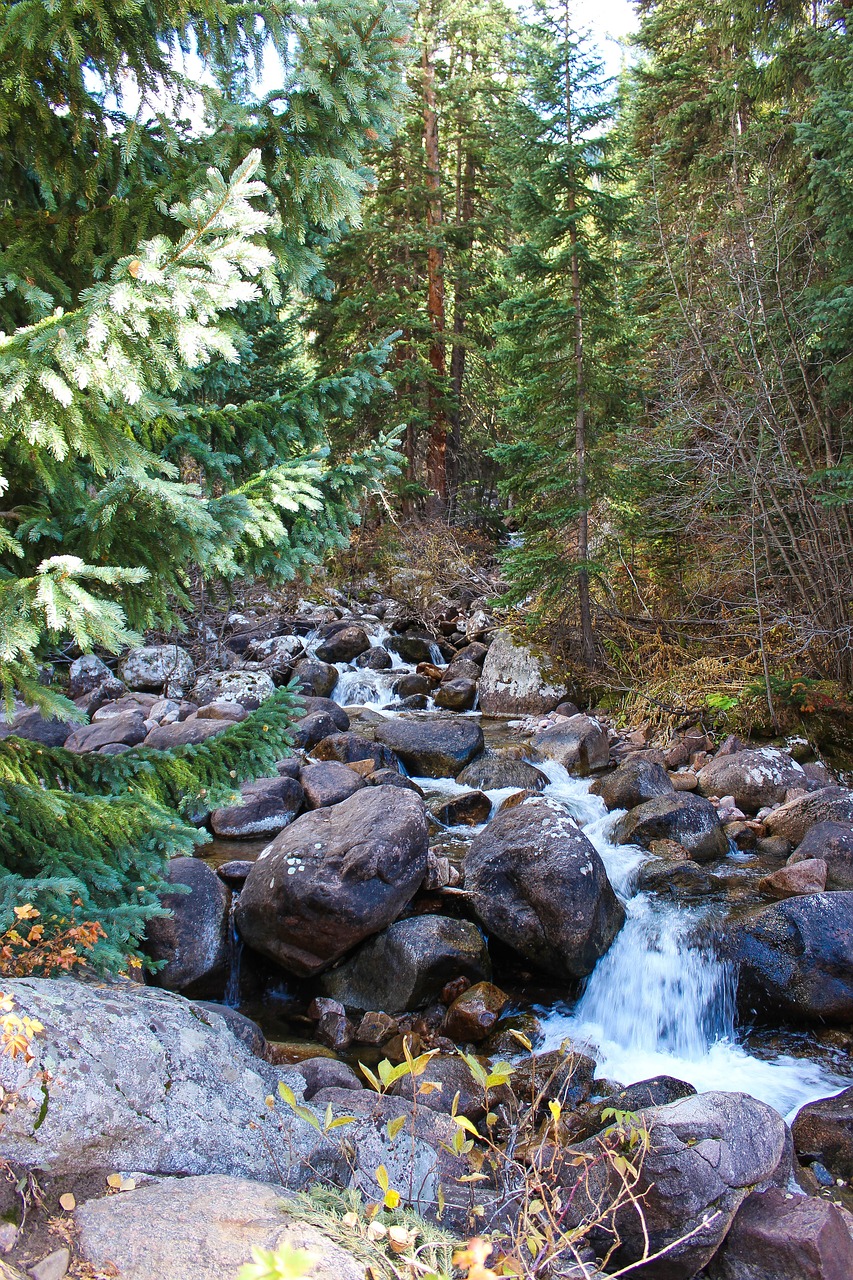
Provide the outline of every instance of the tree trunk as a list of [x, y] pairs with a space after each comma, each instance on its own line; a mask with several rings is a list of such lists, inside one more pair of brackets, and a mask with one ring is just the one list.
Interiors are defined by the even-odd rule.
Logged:
[[428, 197], [427, 216], [428, 243], [427, 256], [428, 288], [428, 313], [432, 335], [429, 353], [429, 361], [433, 372], [428, 391], [429, 434], [426, 465], [430, 495], [427, 501], [427, 514], [436, 517], [445, 516], [448, 495], [447, 468], [447, 446], [448, 426], [444, 405], [447, 377], [445, 339], [444, 257], [441, 242], [443, 219], [441, 196], [441, 173], [435, 89], [435, 71], [433, 59], [434, 30], [430, 14], [425, 27], [422, 54], [423, 133]]
[[463, 229], [464, 239], [459, 245], [454, 293], [453, 333], [450, 367], [452, 399], [450, 445], [448, 456], [449, 515], [452, 520], [455, 515], [459, 480], [459, 461], [461, 449], [461, 418], [466, 356], [465, 336], [470, 295], [470, 282], [472, 238], [470, 227], [473, 215], [475, 160], [470, 148], [465, 149], [464, 174], [461, 155], [462, 123], [460, 119], [459, 126], [459, 145], [457, 183], [457, 225]]

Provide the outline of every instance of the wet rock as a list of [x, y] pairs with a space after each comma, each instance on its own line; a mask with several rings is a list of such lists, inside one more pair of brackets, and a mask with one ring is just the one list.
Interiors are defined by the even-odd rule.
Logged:
[[380, 742], [374, 741], [352, 732], [340, 732], [328, 736], [315, 746], [312, 752], [315, 759], [323, 761], [337, 761], [344, 764], [352, 764], [361, 761], [372, 761], [374, 770], [391, 769], [398, 771], [399, 765], [396, 755]]
[[215, 992], [224, 980], [227, 961], [228, 922], [231, 895], [224, 883], [203, 861], [190, 857], [172, 859], [167, 870], [167, 879], [176, 886], [188, 886], [190, 893], [180, 891], [162, 895], [162, 905], [173, 913], [168, 917], [155, 917], [147, 924], [145, 950], [152, 960], [166, 962], [155, 976], [156, 984], [169, 990], [200, 995]]
[[348, 1010], [365, 1011], [379, 1008], [390, 1015], [420, 1008], [437, 997], [447, 982], [461, 974], [477, 981], [491, 979], [491, 965], [485, 941], [479, 929], [469, 922], [436, 915], [425, 915], [398, 921], [366, 944], [353, 956], [321, 979], [321, 986], [326, 994], [340, 1001]]
[[474, 719], [433, 718], [429, 720], [413, 720], [397, 719], [376, 725], [375, 734], [377, 742], [383, 743], [399, 757], [409, 773], [419, 776], [440, 777], [456, 777], [467, 764], [482, 751], [484, 743], [482, 729]]
[[399, 1025], [396, 1019], [382, 1011], [367, 1011], [359, 1021], [355, 1034], [355, 1039], [360, 1044], [380, 1046], [386, 1043], [399, 1033]]
[[192, 685], [195, 673], [195, 666], [189, 654], [178, 645], [156, 645], [132, 649], [124, 656], [119, 665], [119, 674], [129, 689], [164, 691], [169, 697], [182, 698]]
[[408, 710], [420, 711], [428, 709], [428, 697], [423, 694], [414, 694], [401, 699], [397, 706], [398, 710]]
[[365, 1266], [321, 1230], [300, 1220], [298, 1209], [289, 1214], [280, 1186], [220, 1175], [149, 1181], [129, 1192], [85, 1203], [74, 1212], [82, 1257], [102, 1274], [112, 1274], [120, 1280], [229, 1280], [253, 1259], [253, 1248], [272, 1251], [288, 1247], [312, 1255], [311, 1280], [363, 1280]]
[[459, 1043], [477, 1042], [486, 1038], [494, 1028], [509, 1000], [507, 994], [490, 982], [480, 982], [468, 988], [448, 1008], [444, 1025], [444, 1034]]
[[438, 821], [449, 826], [463, 825], [470, 826], [478, 825], [488, 820], [492, 805], [490, 799], [480, 791], [471, 791], [446, 799], [439, 799], [431, 809]]
[[853, 825], [828, 821], [816, 823], [808, 829], [799, 845], [787, 860], [789, 866], [813, 859], [821, 859], [827, 866], [826, 887], [831, 890], [853, 890]]
[[392, 691], [397, 697], [404, 699], [414, 696], [427, 696], [431, 693], [432, 685], [428, 678], [424, 675], [412, 673], [407, 673], [397, 678], [392, 687]]
[[392, 652], [397, 653], [406, 662], [414, 664], [431, 661], [435, 642], [428, 634], [411, 631], [403, 635], [395, 635], [388, 638], [385, 642], [386, 648]]
[[300, 772], [300, 783], [305, 794], [307, 809], [317, 809], [340, 803], [368, 785], [360, 775], [340, 762], [330, 761], [306, 765]]
[[317, 659], [325, 663], [350, 662], [370, 649], [370, 641], [364, 629], [357, 625], [347, 625], [337, 630], [322, 641], [315, 649]]
[[708, 871], [701, 865], [691, 860], [675, 861], [654, 858], [643, 864], [637, 875], [637, 889], [641, 890], [674, 895], [678, 893], [689, 896], [701, 896], [712, 891], [713, 885]]
[[481, 674], [480, 667], [473, 661], [458, 656], [440, 673], [440, 680], [442, 684], [447, 684], [457, 680], [464, 680], [476, 686]]
[[576, 979], [590, 974], [598, 958], [607, 950], [623, 923], [624, 912], [608, 880], [598, 852], [561, 806], [539, 797], [498, 815], [475, 838], [464, 860], [465, 887], [485, 928], [538, 967], [562, 979]]
[[275, 836], [292, 822], [302, 810], [306, 798], [299, 783], [286, 775], [242, 784], [241, 789], [241, 803], [213, 810], [210, 821], [214, 833], [220, 837], [240, 840]]
[[554, 709], [565, 695], [565, 688], [546, 671], [547, 665], [528, 647], [515, 641], [507, 631], [497, 631], [484, 662], [479, 687], [480, 703], [485, 716], [541, 715]]
[[311, 1002], [307, 1014], [315, 1020], [315, 1033], [320, 1043], [339, 1053], [347, 1049], [353, 1041], [355, 1034], [355, 1028], [346, 1015], [346, 1011], [340, 1003], [334, 1000], [320, 997]]
[[[476, 1124], [486, 1116], [486, 1104], [483, 1088], [475, 1079], [470, 1068], [463, 1058], [455, 1054], [443, 1053], [431, 1059], [423, 1076], [417, 1080], [417, 1085], [428, 1084], [428, 1090], [417, 1094], [417, 1105], [449, 1116], [457, 1094], [456, 1114], [465, 1116]], [[492, 1109], [501, 1102], [511, 1100], [512, 1094], [507, 1085], [489, 1089], [489, 1102]], [[395, 1096], [412, 1099], [412, 1078], [404, 1078], [394, 1084], [389, 1092]], [[488, 1061], [482, 1060], [481, 1065], [488, 1069]]]
[[853, 1238], [838, 1207], [818, 1198], [786, 1195], [778, 1186], [748, 1195], [739, 1209], [724, 1242], [707, 1269], [709, 1280], [846, 1280], [853, 1275]]
[[355, 660], [356, 668], [382, 671], [390, 669], [393, 665], [393, 661], [386, 649], [380, 646], [373, 646], [358, 656]]
[[584, 1141], [612, 1123], [612, 1117], [604, 1118], [605, 1113], [613, 1110], [635, 1113], [651, 1108], [665, 1106], [678, 1100], [696, 1095], [697, 1091], [691, 1084], [662, 1074], [615, 1091], [599, 1101], [588, 1106], [572, 1122], [572, 1132], [574, 1141]]
[[649, 800], [673, 793], [673, 784], [665, 770], [658, 764], [637, 757], [627, 761], [610, 774], [592, 784], [591, 791], [601, 797], [609, 810], [620, 809], [631, 809]]
[[436, 706], [449, 710], [464, 711], [472, 709], [477, 699], [477, 685], [469, 679], [461, 678], [443, 682], [434, 695], [434, 699]]
[[609, 744], [607, 733], [595, 719], [579, 714], [559, 724], [535, 734], [531, 740], [531, 747], [538, 756], [555, 760], [570, 772], [585, 776], [594, 770], [606, 767], [609, 760]]
[[65, 750], [80, 754], [119, 744], [130, 747], [140, 744], [144, 741], [148, 732], [144, 714], [140, 711], [122, 713], [77, 729], [64, 741]]
[[826, 886], [827, 872], [827, 864], [821, 859], [806, 859], [792, 866], [786, 866], [759, 880], [757, 888], [762, 892], [781, 899], [799, 895], [823, 892]]
[[328, 714], [334, 723], [335, 731], [344, 732], [350, 729], [350, 718], [344, 708], [330, 698], [322, 697], [317, 697], [301, 694], [299, 699], [307, 715], [315, 714], [322, 712]]
[[834, 1176], [848, 1180], [853, 1179], [853, 1088], [849, 1088], [836, 1095], [810, 1102], [801, 1108], [793, 1122], [792, 1129], [796, 1152], [802, 1161], [818, 1160], [831, 1171]]
[[423, 798], [423, 791], [413, 780], [395, 770], [387, 768], [382, 768], [371, 772], [367, 776], [367, 780], [370, 785], [388, 785], [411, 790]]
[[511, 753], [503, 751], [494, 752], [489, 751], [466, 766], [458, 776], [457, 781], [467, 786], [475, 787], [481, 790], [492, 790], [513, 787], [518, 787], [528, 791], [540, 791], [548, 785], [549, 777], [533, 765]]
[[296, 749], [304, 751], [311, 751], [326, 738], [338, 732], [337, 726], [333, 718], [324, 711], [310, 713], [298, 721], [293, 730], [293, 744]]
[[304, 1099], [309, 1102], [321, 1089], [333, 1088], [352, 1090], [361, 1090], [364, 1086], [364, 1082], [351, 1066], [334, 1058], [323, 1057], [305, 1059], [294, 1065], [294, 1069], [305, 1081]]
[[[656, 1280], [689, 1280], [710, 1261], [728, 1231], [741, 1204], [753, 1190], [786, 1183], [791, 1167], [790, 1139], [782, 1118], [770, 1107], [743, 1093], [710, 1092], [687, 1097], [667, 1105], [638, 1113], [652, 1135], [635, 1192], [642, 1197], [644, 1223], [630, 1201], [617, 1211], [615, 1224], [621, 1238], [610, 1264], [625, 1266], [641, 1258], [647, 1243], [650, 1254], [672, 1246], [664, 1257], [635, 1273]], [[611, 1203], [619, 1176], [606, 1161], [589, 1168], [567, 1214], [567, 1221], [576, 1224], [600, 1196]], [[579, 1151], [598, 1155], [600, 1138], [594, 1137], [579, 1145]], [[578, 1179], [577, 1168], [569, 1166], [563, 1176], [568, 1187]]]
[[322, 698], [326, 698], [332, 693], [339, 679], [339, 673], [335, 667], [318, 659], [306, 658], [296, 662], [293, 669], [294, 679], [297, 687], [307, 695]]
[[206, 705], [200, 706], [194, 717], [200, 720], [206, 719], [227, 721], [233, 723], [238, 723], [246, 719], [249, 713], [241, 703], [235, 701], [223, 699], [218, 699]]
[[69, 671], [69, 695], [73, 700], [93, 691], [104, 681], [112, 678], [112, 673], [103, 661], [95, 654], [90, 654], [79, 657], [72, 662]]
[[686, 848], [695, 861], [707, 861], [727, 855], [728, 844], [716, 810], [707, 799], [690, 793], [675, 793], [642, 803], [617, 821], [613, 839], [620, 844], [635, 843], [647, 847], [656, 839], [675, 840]]
[[[427, 826], [423, 802], [410, 791], [388, 787], [368, 787], [333, 807], [306, 813], [286, 829], [262, 852], [249, 875], [236, 910], [236, 923], [246, 944], [298, 975], [317, 974], [361, 941], [387, 926], [410, 900], [424, 877], [427, 857]], [[376, 1006], [372, 999], [364, 1008]]]
[[574, 1110], [586, 1102], [592, 1090], [596, 1067], [594, 1059], [572, 1047], [532, 1055], [521, 1063], [513, 1079], [513, 1090], [520, 1102], [534, 1107], [536, 1115], [540, 1117], [546, 1113], [548, 1100], [559, 1101], [564, 1108]]
[[787, 840], [792, 847], [799, 846], [809, 829], [819, 823], [830, 821], [848, 825], [853, 824], [853, 792], [840, 786], [829, 786], [786, 803], [768, 815], [763, 822], [769, 835]]
[[782, 804], [789, 789], [806, 787], [807, 780], [803, 769], [788, 753], [772, 747], [740, 750], [731, 754], [717, 755], [698, 772], [699, 790], [703, 796], [732, 796], [738, 808], [749, 813], [755, 813], [764, 806]]
[[761, 909], [729, 925], [725, 935], [732, 958], [739, 964], [739, 1002], [746, 1007], [757, 1006], [796, 1020], [843, 1022], [853, 1017], [853, 891], [798, 896]]
[[231, 888], [241, 889], [250, 870], [254, 863], [254, 859], [232, 859], [217, 866], [216, 871], [217, 875]]
[[168, 750], [178, 746], [195, 745], [224, 732], [230, 727], [232, 722], [226, 720], [200, 719], [193, 716], [184, 721], [160, 724], [150, 730], [143, 743], [146, 747], [159, 750]]

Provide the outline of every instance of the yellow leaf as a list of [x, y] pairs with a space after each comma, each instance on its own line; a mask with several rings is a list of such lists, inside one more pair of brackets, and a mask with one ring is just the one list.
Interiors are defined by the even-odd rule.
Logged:
[[510, 1028], [508, 1033], [511, 1035], [526, 1049], [531, 1052], [532, 1049], [532, 1042], [526, 1035], [516, 1029]]
[[393, 1210], [399, 1206], [401, 1199], [400, 1193], [395, 1188], [389, 1188], [385, 1193], [383, 1200], [385, 1207]]
[[386, 1127], [390, 1141], [393, 1140], [404, 1126], [406, 1118], [405, 1113], [389, 1121]]
[[108, 1176], [106, 1180], [109, 1187], [117, 1189], [120, 1188], [123, 1180], [120, 1174], [115, 1173]]
[[59, 1203], [61, 1208], [69, 1212], [73, 1211], [76, 1207], [76, 1198], [71, 1192], [62, 1194], [59, 1198]]
[[387, 1191], [389, 1184], [389, 1178], [387, 1170], [383, 1163], [376, 1170], [375, 1175], [377, 1183], [383, 1191]]

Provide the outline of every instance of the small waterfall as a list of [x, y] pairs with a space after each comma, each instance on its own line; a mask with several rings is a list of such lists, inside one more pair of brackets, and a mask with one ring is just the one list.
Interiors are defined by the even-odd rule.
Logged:
[[240, 1007], [240, 976], [244, 944], [236, 928], [235, 915], [236, 909], [240, 896], [240, 891], [232, 888], [228, 926], [227, 957], [227, 977], [223, 999], [223, 1003], [228, 1007], [236, 1009]]
[[448, 665], [436, 642], [432, 642], [429, 647], [430, 656], [430, 660], [433, 665], [437, 667], [445, 667]]

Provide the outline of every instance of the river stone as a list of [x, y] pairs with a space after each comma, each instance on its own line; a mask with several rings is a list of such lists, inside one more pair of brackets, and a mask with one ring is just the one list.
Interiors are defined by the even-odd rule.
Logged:
[[624, 911], [612, 888], [598, 852], [561, 805], [538, 796], [517, 807], [498, 814], [474, 840], [464, 859], [465, 888], [484, 927], [529, 961], [558, 978], [572, 980], [589, 975], [599, 957], [606, 952], [624, 921]]
[[394, 769], [399, 771], [399, 763], [395, 754], [382, 744], [352, 732], [338, 732], [325, 738], [314, 747], [312, 754], [319, 761], [335, 761], [345, 764], [352, 764], [362, 761], [372, 761], [374, 769]]
[[305, 695], [323, 698], [327, 698], [332, 692], [338, 682], [339, 674], [337, 670], [333, 665], [311, 658], [306, 658], [298, 661], [294, 666], [293, 671], [295, 684]]
[[315, 1179], [306, 1161], [320, 1161], [329, 1175], [341, 1174], [325, 1141], [281, 1107], [271, 1112], [265, 1101], [283, 1078], [299, 1093], [302, 1079], [253, 1057], [220, 1017], [174, 993], [125, 981], [102, 983], [65, 978], [4, 980], [3, 991], [14, 999], [18, 1012], [40, 1021], [45, 1029], [32, 1041], [33, 1061], [0, 1055], [0, 1086], [19, 1095], [18, 1105], [3, 1117], [3, 1156], [14, 1164], [72, 1177], [91, 1169], [187, 1174], [228, 1172], [301, 1186]]
[[592, 1091], [597, 1067], [593, 1058], [565, 1042], [560, 1049], [532, 1054], [520, 1063], [512, 1080], [513, 1091], [521, 1103], [531, 1106], [538, 1117], [547, 1114], [547, 1101], [558, 1100], [563, 1108], [574, 1112], [586, 1102]]
[[306, 765], [300, 772], [300, 783], [304, 791], [308, 809], [316, 809], [330, 806], [339, 803], [364, 788], [367, 784], [364, 779], [346, 765], [333, 761], [329, 761]]
[[299, 693], [299, 701], [304, 708], [306, 715], [324, 712], [330, 716], [334, 723], [336, 731], [344, 732], [350, 728], [350, 718], [344, 708], [330, 698], [313, 696]]
[[797, 788], [806, 789], [808, 780], [802, 768], [787, 752], [771, 747], [762, 747], [714, 757], [698, 773], [698, 789], [703, 796], [732, 796], [737, 807], [746, 813], [756, 813], [759, 809], [783, 803], [788, 791]]
[[237, 926], [246, 944], [301, 977], [319, 973], [359, 942], [389, 925], [411, 899], [424, 877], [427, 864], [427, 825], [423, 801], [411, 791], [390, 787], [368, 787], [336, 805], [304, 814], [262, 851], [247, 878], [236, 911]]
[[707, 799], [688, 792], [674, 792], [670, 795], [662, 796], [639, 805], [620, 818], [615, 827], [613, 838], [619, 844], [635, 843], [648, 848], [653, 840], [673, 840], [685, 847], [694, 860], [702, 862], [725, 856], [728, 851], [728, 842], [716, 810]]
[[853, 890], [853, 825], [828, 821], [815, 824], [807, 830], [802, 841], [788, 860], [788, 867], [813, 858], [822, 860], [827, 866], [826, 887], [831, 890]]
[[760, 879], [757, 885], [759, 891], [780, 899], [800, 895], [823, 892], [826, 887], [827, 871], [827, 863], [820, 859], [806, 859], [794, 865], [787, 865]]
[[292, 730], [292, 742], [295, 749], [303, 751], [311, 751], [322, 741], [338, 732], [338, 727], [333, 717], [324, 711], [315, 711], [301, 718], [294, 726]]
[[535, 734], [531, 740], [531, 747], [535, 755], [556, 761], [570, 772], [585, 776], [595, 770], [605, 768], [609, 761], [609, 741], [606, 732], [597, 720], [583, 714], [578, 714], [559, 724]]
[[609, 810], [622, 809], [631, 809], [649, 800], [670, 794], [674, 791], [673, 784], [662, 765], [637, 757], [626, 761], [612, 773], [592, 784], [591, 791], [601, 797]]
[[391, 749], [402, 762], [408, 772], [417, 776], [440, 777], [456, 777], [467, 764], [482, 751], [484, 744], [483, 732], [476, 720], [437, 717], [429, 720], [415, 720], [395, 719], [378, 724], [375, 729], [376, 740]]
[[792, 1125], [795, 1149], [802, 1160], [818, 1160], [836, 1176], [849, 1180], [853, 1178], [853, 1088], [849, 1088], [836, 1095], [810, 1102], [801, 1108]]
[[661, 1075], [638, 1082], [619, 1090], [588, 1106], [571, 1119], [571, 1129], [574, 1141], [581, 1141], [598, 1133], [612, 1122], [612, 1115], [604, 1120], [604, 1113], [616, 1110], [635, 1113], [653, 1107], [661, 1107], [683, 1098], [695, 1095], [698, 1091], [691, 1084], [666, 1075]]
[[480, 705], [485, 716], [540, 715], [552, 711], [565, 696], [565, 687], [552, 679], [543, 668], [543, 661], [527, 646], [515, 641], [506, 630], [498, 630], [484, 660], [479, 686]]
[[282, 635], [259, 639], [252, 639], [245, 649], [245, 656], [250, 661], [261, 663], [272, 668], [284, 671], [289, 669], [295, 659], [304, 653], [304, 643], [301, 637], [293, 635]]
[[477, 641], [473, 641], [457, 649], [453, 663], [465, 660], [473, 663], [482, 669], [484, 663], [489, 651], [489, 646]]
[[477, 685], [469, 679], [461, 678], [443, 682], [435, 693], [434, 698], [435, 705], [448, 710], [465, 711], [473, 708], [477, 699]]
[[252, 1262], [254, 1248], [273, 1251], [288, 1246], [311, 1254], [311, 1280], [364, 1280], [364, 1265], [320, 1230], [299, 1220], [299, 1210], [284, 1199], [281, 1187], [237, 1177], [212, 1175], [180, 1179], [172, 1178], [148, 1182], [129, 1192], [83, 1203], [75, 1212], [81, 1254], [90, 1264], [124, 1280], [234, 1280], [243, 1265]]
[[[440, 1088], [417, 1095], [417, 1107], [425, 1106], [433, 1111], [449, 1115], [455, 1104], [455, 1114], [461, 1115], [476, 1123], [485, 1118], [486, 1110], [483, 1088], [475, 1079], [467, 1062], [458, 1054], [441, 1053], [431, 1059], [417, 1085], [428, 1082]], [[490, 1088], [489, 1097], [491, 1110], [502, 1102], [511, 1104], [513, 1095], [507, 1085]], [[412, 1077], [405, 1077], [392, 1085], [389, 1092], [394, 1096], [412, 1099]], [[479, 1063], [488, 1070], [488, 1060], [479, 1058]]]
[[416, 673], [406, 673], [397, 678], [392, 687], [392, 692], [401, 699], [420, 695], [426, 697], [431, 693], [432, 685], [429, 679], [424, 675]]
[[71, 664], [69, 670], [69, 696], [74, 699], [91, 692], [112, 676], [112, 672], [96, 654], [88, 654], [75, 659]]
[[381, 646], [374, 646], [357, 656], [354, 664], [357, 668], [382, 671], [392, 668], [393, 660], [385, 648]]
[[489, 982], [481, 982], [475, 984], [458, 996], [448, 1008], [443, 1029], [446, 1036], [459, 1043], [477, 1042], [486, 1038], [494, 1028], [510, 998], [501, 989]]
[[119, 665], [119, 674], [129, 689], [164, 691], [168, 697], [181, 699], [192, 685], [196, 667], [187, 651], [176, 645], [156, 645], [131, 649], [122, 659]]
[[708, 1280], [849, 1280], [853, 1275], [853, 1239], [842, 1210], [823, 1199], [797, 1195], [791, 1197], [778, 1187], [748, 1195], [739, 1209], [724, 1242], [707, 1267]]
[[77, 728], [66, 740], [64, 744], [66, 750], [79, 754], [99, 750], [106, 746], [123, 745], [129, 747], [138, 745], [144, 741], [148, 732], [145, 722], [144, 712], [138, 711], [129, 711]]
[[525, 760], [517, 758], [513, 753], [500, 751], [487, 753], [475, 760], [464, 768], [457, 778], [459, 783], [485, 791], [516, 787], [529, 791], [542, 791], [548, 784], [549, 780], [547, 775]]
[[432, 661], [433, 647], [435, 643], [434, 639], [426, 633], [416, 632], [409, 632], [403, 635], [395, 635], [388, 638], [385, 642], [385, 647], [392, 652], [396, 653], [406, 662], [414, 664]]
[[305, 796], [299, 783], [290, 777], [281, 775], [273, 778], [265, 778], [242, 784], [241, 789], [241, 803], [213, 810], [210, 821], [214, 833], [222, 838], [237, 839], [250, 839], [275, 836], [293, 821], [303, 808]]
[[476, 685], [481, 675], [481, 668], [476, 663], [458, 655], [441, 673], [441, 684], [446, 684], [456, 680], [463, 679]]
[[[212, 702], [202, 706], [195, 712], [195, 718], [201, 720], [207, 719], [228, 721], [232, 723], [239, 723], [246, 719], [249, 713], [243, 705], [235, 701], [224, 699], [217, 699]], [[154, 715], [153, 708], [151, 718], [161, 718]]]
[[325, 638], [315, 649], [317, 659], [323, 662], [333, 664], [338, 662], [349, 663], [371, 648], [370, 641], [364, 629], [358, 625], [346, 625]]
[[165, 875], [171, 884], [190, 888], [189, 894], [180, 891], [161, 895], [161, 904], [172, 912], [171, 917], [156, 917], [149, 921], [146, 930], [145, 950], [152, 960], [166, 962], [156, 975], [157, 984], [169, 990], [199, 995], [212, 993], [223, 986], [227, 961], [228, 926], [231, 894], [225, 884], [206, 863], [192, 856], [171, 859]]
[[361, 1090], [365, 1083], [348, 1064], [335, 1058], [325, 1057], [305, 1058], [292, 1067], [305, 1081], [304, 1098], [309, 1102], [318, 1091], [328, 1088], [338, 1088], [352, 1090]]
[[449, 798], [441, 796], [429, 804], [430, 810], [438, 821], [448, 826], [455, 826], [459, 825], [472, 826], [486, 822], [489, 817], [492, 806], [488, 797], [480, 791], [469, 791]]
[[199, 680], [195, 686], [192, 696], [199, 707], [220, 699], [238, 702], [248, 710], [256, 709], [275, 692], [275, 686], [270, 676], [264, 671], [231, 670], [208, 675]]
[[145, 747], [160, 750], [169, 750], [175, 747], [187, 745], [196, 745], [222, 733], [229, 729], [233, 722], [225, 720], [198, 719], [194, 715], [184, 721], [160, 724], [151, 729], [144, 741]]
[[437, 997], [447, 982], [461, 976], [476, 982], [491, 978], [491, 965], [485, 941], [479, 929], [470, 922], [437, 915], [424, 915], [398, 921], [363, 945], [355, 955], [322, 977], [321, 986], [325, 994], [340, 1001], [347, 1009], [357, 1011], [380, 1010], [388, 1014], [395, 1014], [421, 1007]]
[[770, 813], [764, 820], [765, 828], [771, 836], [784, 838], [792, 848], [800, 845], [809, 829], [817, 824], [829, 821], [849, 825], [853, 824], [853, 791], [839, 786], [825, 787], [787, 803]]
[[78, 726], [54, 717], [44, 717], [37, 708], [25, 708], [16, 714], [10, 723], [0, 722], [0, 739], [16, 736], [51, 747], [63, 746]]
[[740, 968], [738, 995], [740, 1003], [748, 1008], [753, 1004], [796, 1020], [838, 1022], [853, 1020], [853, 891], [797, 896], [761, 909], [731, 924], [726, 932], [730, 953]]
[[[712, 1092], [685, 1097], [667, 1105], [638, 1113], [651, 1135], [649, 1148], [643, 1159], [635, 1195], [641, 1196], [649, 1254], [674, 1245], [665, 1256], [631, 1273], [653, 1280], [689, 1280], [710, 1261], [726, 1234], [741, 1204], [753, 1190], [787, 1183], [792, 1163], [790, 1136], [783, 1120], [771, 1107], [743, 1093]], [[581, 1173], [567, 1161], [560, 1179], [567, 1190], [578, 1181], [578, 1190], [567, 1213], [567, 1224], [576, 1226], [599, 1196], [609, 1203], [622, 1182], [607, 1161], [589, 1166]], [[634, 1204], [628, 1200], [616, 1213], [615, 1225], [621, 1238], [610, 1264], [622, 1266], [637, 1262], [643, 1255], [645, 1242], [643, 1226]], [[578, 1145], [579, 1152], [600, 1155], [600, 1138], [594, 1137]]]

